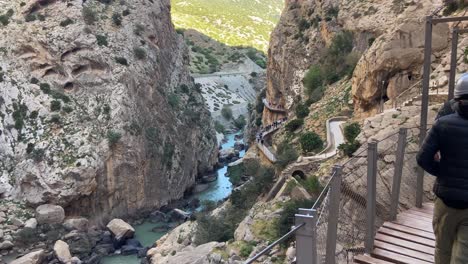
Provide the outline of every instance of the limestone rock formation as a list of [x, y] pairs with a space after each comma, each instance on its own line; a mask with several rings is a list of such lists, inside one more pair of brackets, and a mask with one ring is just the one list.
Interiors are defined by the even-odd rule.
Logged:
[[[171, 200], [182, 197], [185, 190], [193, 185], [198, 174], [211, 169], [216, 160], [216, 144], [213, 127], [201, 95], [196, 89], [187, 69], [188, 57], [186, 46], [176, 33], [170, 19], [170, 0], [104, 1], [79, 1], [31, 0], [25, 4], [18, 1], [1, 1], [0, 12], [7, 19], [0, 27], [0, 151], [0, 184], [4, 196], [25, 200], [34, 205], [48, 203], [59, 204], [72, 214], [81, 215], [84, 209], [86, 214], [98, 219], [104, 214], [120, 215], [134, 212], [139, 209], [162, 206]], [[184, 85], [190, 89], [180, 89]]]
[[61, 206], [49, 204], [43, 204], [45, 205], [41, 205], [36, 208], [36, 218], [38, 223], [41, 224], [57, 224], [62, 223], [65, 217], [65, 213], [63, 208]]
[[135, 229], [130, 225], [124, 221], [120, 219], [113, 219], [107, 226], [107, 227], [112, 233], [118, 241], [122, 239], [132, 238], [135, 232]]
[[61, 263], [66, 264], [70, 262], [72, 257], [72, 256], [69, 249], [69, 245], [63, 241], [62, 240], [58, 240], [54, 245], [53, 250], [54, 248], [54, 253], [57, 258]]
[[68, 230], [75, 230], [85, 232], [88, 230], [89, 221], [85, 218], [71, 218], [64, 221], [63, 226]]
[[45, 256], [45, 251], [43, 250], [39, 250], [27, 254], [17, 259], [12, 261], [10, 264], [41, 264]]

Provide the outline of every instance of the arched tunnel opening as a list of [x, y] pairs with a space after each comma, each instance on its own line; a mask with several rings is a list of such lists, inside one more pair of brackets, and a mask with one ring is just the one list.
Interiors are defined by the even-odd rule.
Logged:
[[292, 175], [295, 179], [300, 180], [304, 180], [306, 179], [306, 175], [303, 171], [299, 170], [297, 170], [293, 172]]

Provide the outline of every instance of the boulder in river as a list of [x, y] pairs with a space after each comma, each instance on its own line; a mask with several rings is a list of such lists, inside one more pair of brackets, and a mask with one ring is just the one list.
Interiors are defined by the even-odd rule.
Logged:
[[114, 236], [117, 241], [121, 241], [134, 236], [135, 230], [133, 227], [121, 219], [114, 219], [108, 223], [107, 227], [111, 232]]
[[188, 221], [186, 220], [190, 219], [191, 214], [184, 211], [180, 209], [174, 209], [173, 211], [172, 209], [170, 216], [172, 221]]
[[66, 229], [70, 231], [73, 230], [83, 231], [84, 232], [88, 230], [89, 221], [85, 218], [82, 217], [78, 218], [73, 218], [65, 220], [65, 221], [63, 224], [63, 225]]
[[43, 204], [45, 205], [41, 205], [36, 208], [36, 219], [39, 225], [40, 224], [61, 224], [65, 218], [65, 214], [64, 210], [61, 206], [49, 204]]
[[214, 172], [208, 175], [203, 176], [202, 178], [202, 182], [204, 183], [208, 183], [213, 182], [217, 180], [218, 176], [217, 172]]
[[151, 213], [149, 217], [149, 220], [154, 223], [163, 222], [167, 222], [168, 218], [168, 216], [164, 213], [160, 211], [155, 211]]
[[39, 250], [32, 252], [25, 255], [17, 259], [9, 263], [11, 264], [38, 264], [42, 263], [42, 262], [45, 257], [45, 251], [43, 250]]
[[199, 193], [205, 191], [208, 189], [209, 189], [210, 186], [207, 184], [198, 184], [194, 187], [193, 192], [194, 193], [196, 193], [194, 194]]
[[128, 239], [125, 244], [121, 248], [121, 254], [124, 255], [133, 255], [138, 253], [143, 247], [139, 241], [135, 239]]
[[59, 241], [56, 241], [53, 248], [54, 252], [55, 255], [60, 262], [60, 263], [67, 264], [71, 261], [72, 256], [69, 249], [69, 245], [63, 241], [61, 240], [57, 240]]

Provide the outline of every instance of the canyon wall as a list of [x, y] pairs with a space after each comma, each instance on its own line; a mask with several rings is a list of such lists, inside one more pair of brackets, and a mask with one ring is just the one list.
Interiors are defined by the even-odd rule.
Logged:
[[[425, 16], [432, 14], [443, 6], [442, 0], [421, 1], [386, 1], [368, 0], [364, 1], [346, 0], [328, 0], [324, 1], [314, 0], [291, 0], [286, 2], [280, 22], [272, 34], [269, 52], [267, 90], [267, 98], [270, 102], [285, 106], [289, 111], [298, 102], [307, 98], [302, 80], [309, 67], [315, 64], [321, 66], [327, 50], [332, 44], [334, 37], [340, 32], [351, 32], [353, 39], [353, 54], [357, 63], [352, 75], [352, 93], [356, 116], [364, 117], [376, 114], [380, 103], [393, 99], [419, 81], [422, 76]], [[450, 34], [450, 24], [439, 24], [434, 27], [433, 65], [440, 64], [449, 52]], [[263, 120], [268, 124], [277, 118], [269, 111], [265, 109]], [[445, 78], [447, 74], [446, 70], [443, 75], [436, 74], [433, 79]], [[459, 47], [462, 54], [465, 41], [462, 37]], [[441, 10], [436, 14], [441, 16]], [[458, 64], [464, 64], [461, 59]], [[351, 78], [344, 75], [345, 79]], [[464, 71], [460, 68], [459, 73]], [[461, 27], [465, 26], [462, 22]]]
[[0, 84], [0, 196], [25, 200], [30, 204], [56, 203], [64, 206], [69, 214], [81, 214], [96, 218], [104, 214], [122, 215], [134, 212], [139, 209], [162, 206], [171, 200], [181, 198], [186, 190], [193, 185], [198, 175], [214, 167], [217, 152], [213, 126], [199, 90], [195, 86], [186, 66], [189, 60], [188, 51], [181, 37], [175, 31], [171, 21], [169, 0], [106, 1], [102, 0], [75, 1], [35, 0], [31, 1], [4, 1], [0, 3]]

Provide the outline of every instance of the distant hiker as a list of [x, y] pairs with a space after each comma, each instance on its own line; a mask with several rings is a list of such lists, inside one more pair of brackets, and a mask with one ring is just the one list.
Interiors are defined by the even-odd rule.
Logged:
[[[434, 191], [437, 197], [434, 210], [433, 226], [436, 239], [435, 264], [468, 264], [468, 74], [463, 74], [457, 82], [455, 90], [455, 98], [451, 105], [455, 113], [440, 117], [430, 131], [417, 157], [418, 164], [427, 172], [437, 177], [434, 187]], [[434, 158], [439, 151], [440, 157]]]

